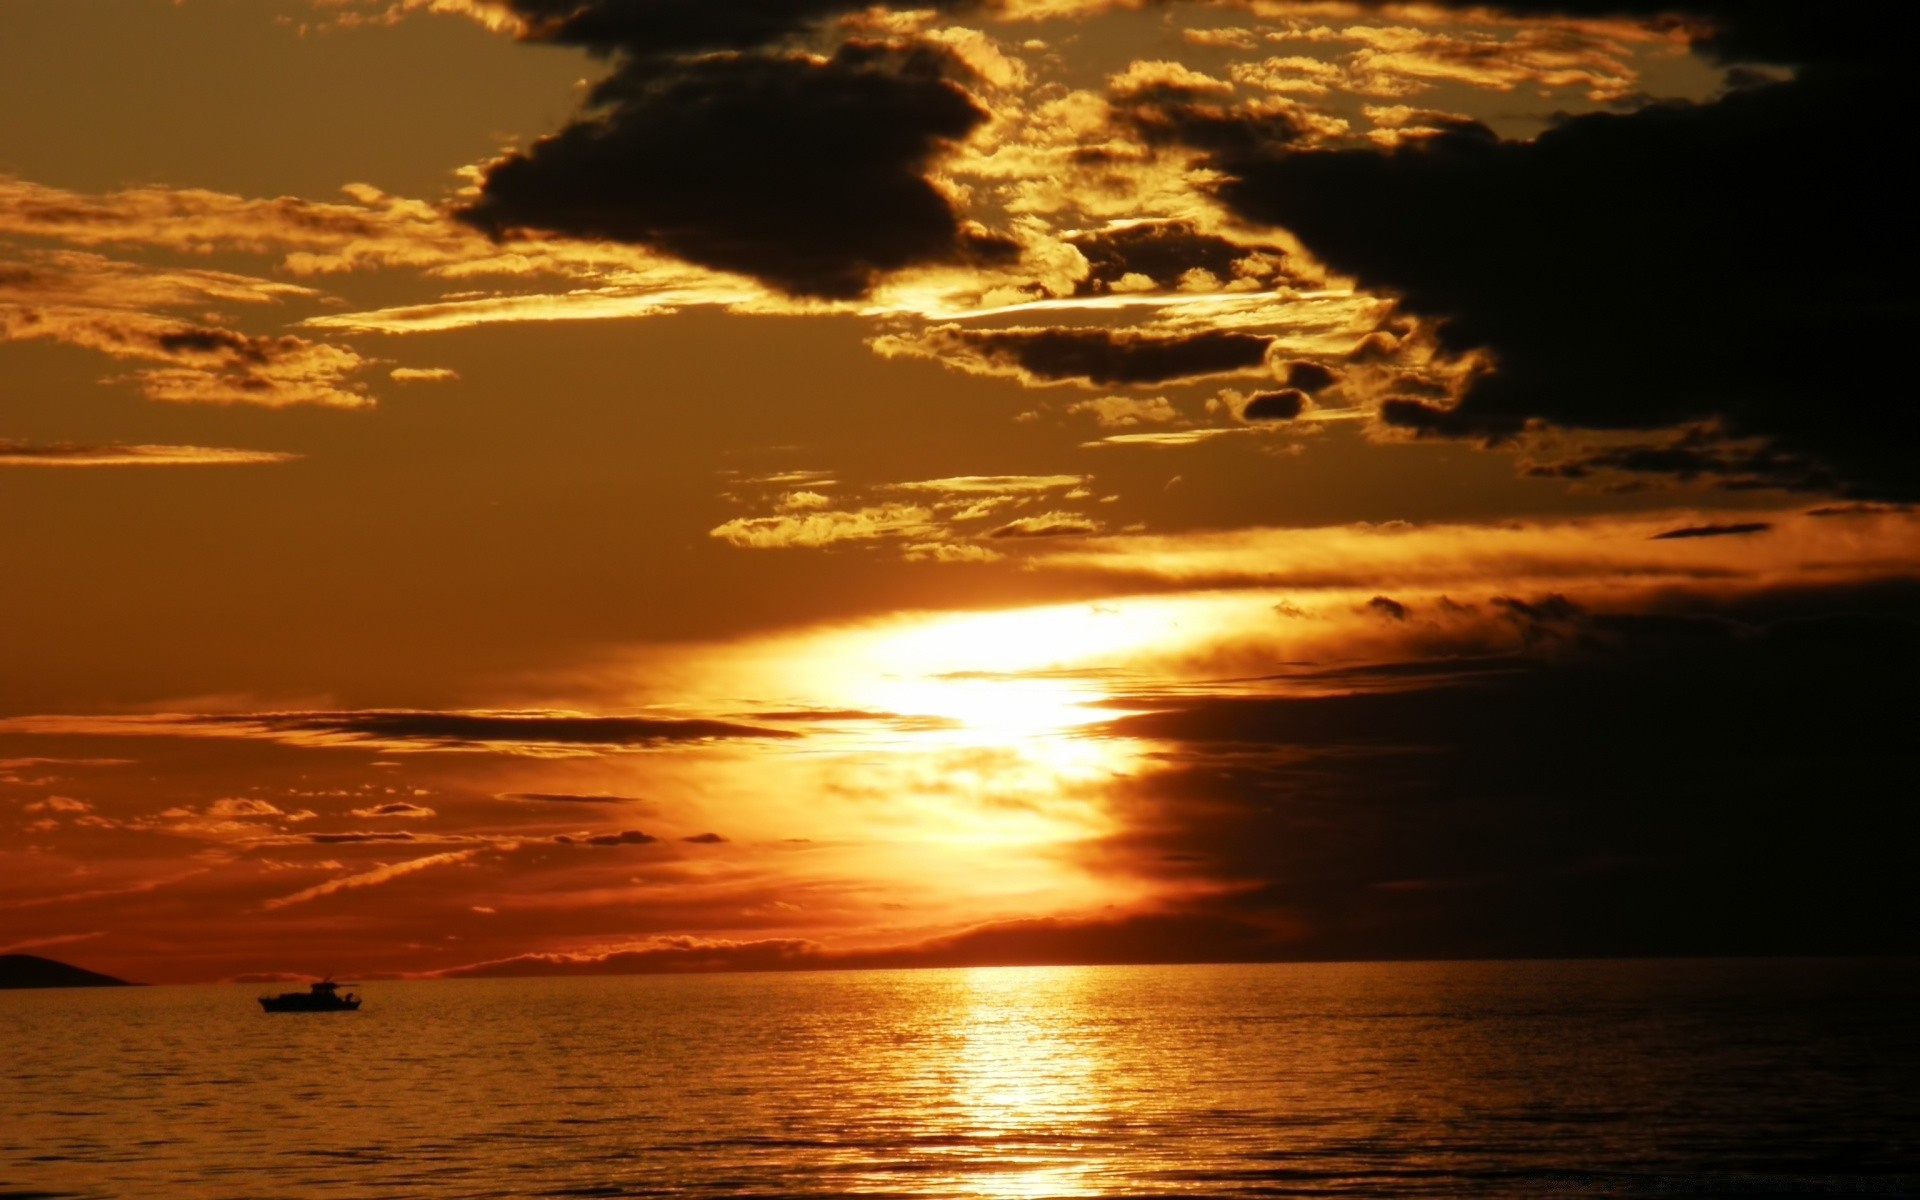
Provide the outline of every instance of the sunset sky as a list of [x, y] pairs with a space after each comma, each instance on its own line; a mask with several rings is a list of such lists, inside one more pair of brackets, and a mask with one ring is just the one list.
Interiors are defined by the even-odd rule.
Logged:
[[797, 967], [1532, 955], [1909, 951], [1920, 579], [1911, 197], [1899, 180], [1914, 18], [1859, 4], [1526, 0], [1496, 7], [1262, 0], [266, 0], [6, 0], [0, 33], [0, 945], [146, 981]]

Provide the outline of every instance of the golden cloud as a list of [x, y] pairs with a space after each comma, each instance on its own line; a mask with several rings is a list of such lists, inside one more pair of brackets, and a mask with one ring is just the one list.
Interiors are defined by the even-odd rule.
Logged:
[[289, 453], [183, 445], [46, 443], [0, 440], [0, 467], [111, 467], [134, 466], [255, 465], [281, 463], [298, 460], [301, 456]]

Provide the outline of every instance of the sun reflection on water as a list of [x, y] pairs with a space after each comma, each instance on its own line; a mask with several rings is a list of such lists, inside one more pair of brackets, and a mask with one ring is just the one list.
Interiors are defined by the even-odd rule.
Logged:
[[[911, 1110], [887, 1113], [912, 1131], [905, 1149], [873, 1158], [860, 1151], [849, 1156], [864, 1191], [899, 1192], [903, 1177], [914, 1180], [914, 1192], [1011, 1200], [1015, 1198], [1108, 1195], [1116, 1121], [1124, 1122], [1100, 1040], [1084, 1036], [1098, 1012], [1085, 993], [1087, 983], [1065, 968], [977, 968], [952, 972], [930, 987], [906, 987], [930, 1025], [915, 1042]], [[873, 1064], [884, 1075], [885, 1061]]]
[[[1061, 1033], [1085, 1019], [1077, 1010], [1071, 988], [1061, 986], [1067, 974], [1057, 968], [1002, 968], [969, 970], [962, 975], [966, 1004], [953, 1082], [954, 1121], [965, 1133], [966, 1161], [956, 1183], [963, 1193], [985, 1197], [1080, 1196], [1098, 1194], [1090, 1177], [1097, 1163], [1078, 1151], [1086, 1130], [1104, 1115], [1097, 1063]], [[1035, 1004], [1035, 991], [1044, 991], [1048, 1003]]]

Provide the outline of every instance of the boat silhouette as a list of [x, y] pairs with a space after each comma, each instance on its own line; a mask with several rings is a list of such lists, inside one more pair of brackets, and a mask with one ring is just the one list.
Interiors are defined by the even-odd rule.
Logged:
[[308, 992], [290, 992], [260, 997], [259, 1002], [265, 1012], [333, 1012], [356, 1011], [362, 1002], [359, 997], [350, 993], [344, 994], [340, 992], [341, 987], [357, 985], [335, 983], [329, 978], [310, 984]]

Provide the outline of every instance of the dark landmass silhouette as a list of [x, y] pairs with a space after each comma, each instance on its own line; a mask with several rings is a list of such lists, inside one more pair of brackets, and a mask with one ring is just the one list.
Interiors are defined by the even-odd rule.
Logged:
[[139, 986], [127, 981], [42, 957], [25, 954], [0, 954], [0, 989], [18, 989]]

